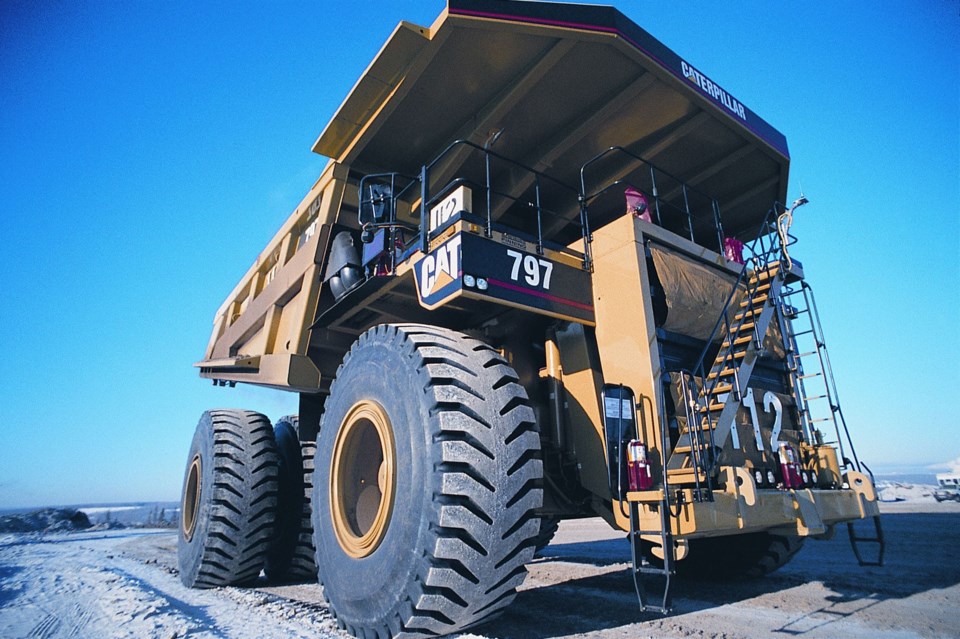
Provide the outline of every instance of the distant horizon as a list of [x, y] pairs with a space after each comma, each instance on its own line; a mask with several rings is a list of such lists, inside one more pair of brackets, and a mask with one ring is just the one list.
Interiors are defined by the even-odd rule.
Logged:
[[[877, 465], [871, 468], [876, 479], [890, 479], [903, 476], [930, 478], [929, 482], [912, 481], [907, 483], [920, 483], [924, 485], [936, 485], [936, 474], [948, 472], [960, 472], [960, 468], [949, 466], [956, 461], [939, 464], [905, 464]], [[58, 504], [23, 506], [8, 506], [0, 504], [0, 515], [15, 514], [48, 508], [61, 509], [72, 509], [79, 510], [97, 508], [114, 508], [126, 506], [172, 505], [179, 508], [181, 498], [178, 496], [172, 499], [160, 500], [122, 500], [114, 502], [81, 502], [74, 504]]]
[[[930, 478], [928, 484], [936, 485], [936, 474], [952, 472], [960, 472], [960, 458], [947, 461], [930, 463], [922, 462], [887, 463], [867, 464], [876, 478], [894, 478], [902, 476], [923, 477]], [[71, 503], [64, 503], [20, 505], [16, 504], [0, 503], [0, 515], [20, 513], [47, 508], [70, 508], [74, 509], [115, 507], [129, 505], [138, 506], [160, 504], [173, 504], [178, 506], [180, 502], [179, 490], [177, 495], [166, 499], [119, 499], [115, 501], [82, 501]]]

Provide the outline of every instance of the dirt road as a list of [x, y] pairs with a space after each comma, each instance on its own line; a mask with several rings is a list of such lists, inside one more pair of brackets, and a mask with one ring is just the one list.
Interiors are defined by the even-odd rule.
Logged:
[[[788, 566], [760, 581], [711, 584], [679, 582], [675, 591], [674, 616], [640, 615], [628, 570], [629, 550], [624, 539], [597, 520], [565, 522], [544, 555], [530, 566], [530, 574], [515, 602], [502, 617], [475, 629], [470, 637], [501, 639], [688, 637], [753, 638], [780, 636], [865, 638], [960, 637], [960, 505], [956, 504], [884, 504], [884, 525], [888, 541], [886, 565], [882, 568], [858, 568], [843, 530], [830, 541], [810, 541]], [[117, 637], [255, 639], [270, 637], [340, 638], [318, 586], [311, 584], [203, 591], [184, 589], [176, 575], [176, 537], [169, 532], [115, 531], [45, 536], [13, 535], [0, 538], [0, 638]]]

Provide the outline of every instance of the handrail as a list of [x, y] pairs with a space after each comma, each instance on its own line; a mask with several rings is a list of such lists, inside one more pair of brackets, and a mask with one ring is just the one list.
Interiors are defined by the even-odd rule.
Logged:
[[[483, 153], [485, 166], [486, 225], [485, 232], [487, 237], [492, 237], [493, 211], [492, 202], [494, 191], [492, 186], [491, 157], [512, 165], [534, 176], [535, 182], [535, 203], [526, 203], [536, 210], [537, 222], [537, 252], [542, 254], [543, 249], [542, 222], [543, 208], [540, 199], [540, 180], [545, 179], [566, 190], [576, 194], [576, 189], [551, 176], [501, 154], [491, 150], [488, 145], [481, 146], [466, 139], [459, 139], [454, 141], [429, 163], [422, 167], [420, 179], [423, 196], [421, 200], [421, 234], [423, 241], [423, 250], [427, 252], [429, 248], [426, 240], [427, 230], [426, 220], [428, 195], [428, 180], [430, 170], [457, 147], [466, 146]], [[503, 193], [495, 193], [503, 197], [507, 197], [518, 203], [518, 199]]]
[[[684, 401], [695, 401], [698, 406], [702, 396], [704, 403], [703, 407], [709, 426], [710, 441], [707, 449], [710, 460], [705, 460], [698, 456], [696, 465], [702, 467], [709, 479], [718, 460], [715, 454], [710, 404], [710, 399], [722, 379], [718, 374], [711, 382], [708, 376], [709, 370], [718, 365], [720, 371], [729, 366], [734, 372], [733, 392], [739, 400], [740, 389], [739, 368], [735, 362], [732, 336], [739, 333], [743, 325], [751, 316], [745, 313], [737, 322], [731, 322], [730, 311], [734, 302], [740, 298], [742, 284], [749, 281], [749, 274], [762, 272], [768, 269], [775, 254], [780, 259], [779, 235], [771, 229], [771, 218], [775, 218], [777, 207], [782, 205], [776, 203], [767, 213], [755, 239], [749, 246], [750, 255], [746, 260], [696, 363], [690, 371], [680, 371], [682, 380], [686, 374], [692, 377], [694, 391], [693, 395], [684, 395]], [[722, 359], [711, 363], [710, 369], [707, 368], [708, 355], [714, 341], [720, 333], [722, 327], [730, 342]], [[698, 415], [695, 430], [689, 430], [694, 426], [688, 423], [688, 430], [691, 434], [691, 450], [703, 450], [702, 439], [693, 442], [694, 432], [700, 437], [700, 420]], [[743, 290], [743, 300], [751, 300], [761, 284], [758, 277], [752, 286], [748, 284]], [[763, 338], [754, 326], [755, 339], [759, 342]], [[697, 392], [697, 375], [702, 381], [702, 390]], [[773, 235], [768, 246], [765, 238], [769, 235]], [[686, 385], [682, 383], [683, 391], [687, 392]]]
[[669, 491], [668, 465], [669, 459], [667, 452], [669, 445], [669, 437], [667, 425], [666, 404], [665, 390], [663, 384], [659, 384], [658, 408], [657, 415], [659, 420], [660, 428], [661, 479], [663, 488], [663, 507], [668, 515], [678, 518], [681, 510], [681, 504], [678, 502], [675, 512], [672, 506]]
[[[420, 249], [429, 253], [429, 208], [434, 201], [430, 186], [430, 172], [449, 154], [459, 147], [468, 147], [483, 154], [485, 174], [485, 183], [482, 187], [485, 197], [485, 235], [490, 238], [493, 233], [493, 199], [497, 197], [533, 209], [536, 216], [536, 253], [543, 254], [544, 247], [543, 224], [542, 219], [544, 214], [560, 215], [544, 208], [541, 197], [543, 184], [548, 183], [578, 196], [576, 188], [548, 174], [492, 150], [486, 145], [482, 146], [465, 139], [458, 139], [452, 142], [427, 164], [422, 165], [417, 176], [408, 176], [397, 173], [374, 174], [361, 178], [361, 212], [365, 202], [362, 190], [367, 180], [390, 178], [392, 189], [397, 177], [403, 178], [407, 183], [400, 191], [392, 194], [391, 217], [389, 222], [369, 226], [373, 228], [395, 225], [396, 201], [402, 197], [411, 195], [411, 189], [419, 184]], [[533, 202], [494, 189], [491, 165], [492, 159], [506, 163], [525, 172], [533, 177]], [[584, 257], [589, 251], [588, 226], [581, 215], [581, 232], [584, 242]], [[449, 186], [442, 185], [441, 191]], [[584, 265], [589, 262], [585, 256]]]
[[[688, 375], [696, 389], [696, 382], [692, 375], [685, 371], [681, 371], [679, 375], [681, 386], [681, 395], [684, 400], [684, 409], [687, 422], [687, 431], [690, 437], [691, 461], [694, 468], [694, 477], [696, 492], [698, 498], [704, 494], [699, 476], [698, 468], [705, 467], [702, 455], [705, 445], [700, 417], [697, 410], [696, 393], [691, 393], [688, 387], [687, 379]], [[712, 451], [714, 446], [713, 429], [709, 427], [708, 431], [709, 445], [708, 450]], [[709, 473], [704, 477], [707, 485], [706, 493], [709, 494], [712, 490], [712, 483]]]
[[[588, 168], [606, 157], [617, 153], [625, 155], [650, 168], [650, 182], [652, 187], [653, 209], [658, 224], [663, 227], [663, 213], [660, 207], [667, 206], [675, 209], [685, 214], [688, 231], [691, 241], [695, 242], [695, 221], [701, 221], [704, 216], [694, 214], [690, 204], [690, 195], [695, 194], [709, 202], [711, 221], [717, 235], [717, 246], [722, 255], [724, 247], [724, 235], [719, 205], [716, 199], [705, 192], [689, 185], [673, 174], [657, 166], [645, 158], [621, 146], [611, 146], [596, 155], [581, 166], [580, 175], [580, 200], [583, 207], [615, 187], [625, 185], [643, 192], [642, 186], [621, 178], [605, 184], [591, 193], [587, 192], [586, 176]], [[679, 187], [683, 197], [683, 207], [673, 206], [661, 196], [657, 183], [658, 174], [674, 181]]]
[[[748, 276], [750, 272], [760, 270], [769, 264], [769, 256], [775, 248], [775, 242], [767, 249], [763, 238], [770, 233], [769, 228], [770, 220], [779, 204], [777, 202], [767, 213], [759, 229], [755, 240], [747, 246], [751, 254], [745, 261], [731, 292], [717, 320], [693, 369], [702, 370], [712, 343], [718, 335], [721, 326], [725, 324], [729, 327], [728, 311], [740, 291], [740, 286]], [[760, 252], [756, 250], [758, 242], [760, 246]], [[765, 257], [767, 262], [761, 263]], [[739, 324], [743, 324], [743, 318]]]

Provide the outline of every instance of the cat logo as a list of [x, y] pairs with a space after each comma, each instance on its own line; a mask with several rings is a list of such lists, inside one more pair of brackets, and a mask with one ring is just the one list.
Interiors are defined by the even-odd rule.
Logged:
[[448, 241], [423, 258], [418, 266], [418, 274], [420, 298], [426, 302], [435, 292], [441, 290], [460, 276], [460, 259], [461, 237], [458, 233]]

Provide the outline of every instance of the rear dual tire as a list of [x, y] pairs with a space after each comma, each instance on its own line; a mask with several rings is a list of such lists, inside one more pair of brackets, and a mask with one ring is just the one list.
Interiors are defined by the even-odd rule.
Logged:
[[263, 567], [274, 533], [278, 494], [278, 456], [272, 427], [267, 417], [255, 412], [235, 410], [205, 411], [198, 424], [188, 457], [181, 502], [181, 524], [179, 528], [178, 563], [181, 580], [187, 587], [208, 588], [249, 583], [258, 577]]
[[299, 436], [299, 421], [296, 415], [281, 417], [274, 426], [274, 435], [277, 445], [279, 466], [278, 483], [278, 506], [275, 532], [270, 545], [264, 569], [266, 576], [272, 581], [316, 581], [317, 575], [312, 538], [311, 507], [313, 460], [316, 442], [301, 442]]

